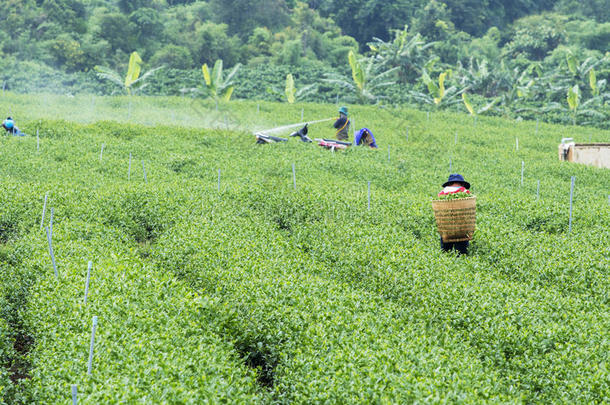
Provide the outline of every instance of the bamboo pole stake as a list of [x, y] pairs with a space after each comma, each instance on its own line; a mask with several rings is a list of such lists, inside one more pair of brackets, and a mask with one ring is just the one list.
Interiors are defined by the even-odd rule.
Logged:
[[569, 234], [571, 234], [572, 224], [573, 204], [573, 198], [575, 182], [575, 176], [572, 176], [571, 179], [570, 198], [569, 217]]
[[58, 271], [57, 271], [55, 259], [52, 244], [52, 237], [50, 231], [48, 227], [46, 227], [47, 239], [48, 240], [49, 252], [51, 259], [54, 272], [56, 279], [58, 279]]
[[91, 376], [92, 368], [93, 356], [94, 350], [94, 346], [96, 329], [98, 321], [98, 317], [97, 316], [93, 316], [92, 325], [92, 330], [90, 344], [89, 357], [87, 370], [87, 374]]
[[88, 304], [87, 303], [88, 292], [89, 288], [90, 280], [90, 275], [92, 267], [92, 261], [89, 261], [88, 264], [86, 280], [84, 298], [84, 305]]

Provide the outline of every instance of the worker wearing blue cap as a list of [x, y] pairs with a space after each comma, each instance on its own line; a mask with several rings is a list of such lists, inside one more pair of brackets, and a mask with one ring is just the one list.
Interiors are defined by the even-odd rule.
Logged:
[[[470, 183], [466, 181], [462, 175], [455, 173], [456, 174], [451, 174], [446, 182], [442, 184], [443, 189], [437, 194], [440, 196], [457, 193], [466, 193], [470, 194]], [[451, 242], [444, 242], [441, 236], [440, 243], [441, 249], [445, 251], [456, 250], [461, 254], [468, 255], [469, 241]]]

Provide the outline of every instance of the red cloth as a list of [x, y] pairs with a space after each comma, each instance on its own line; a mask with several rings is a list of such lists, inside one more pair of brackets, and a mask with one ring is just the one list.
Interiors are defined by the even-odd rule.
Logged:
[[450, 194], [463, 192], [470, 193], [470, 191], [465, 188], [464, 186], [460, 187], [455, 190], [449, 191], [445, 191], [445, 189], [441, 190], [438, 194], [438, 196], [446, 195]]

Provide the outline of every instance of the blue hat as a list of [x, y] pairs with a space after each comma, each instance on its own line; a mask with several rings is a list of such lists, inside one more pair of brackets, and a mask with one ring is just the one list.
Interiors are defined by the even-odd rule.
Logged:
[[453, 183], [460, 183], [467, 189], [471, 188], [470, 187], [470, 183], [469, 183], [465, 181], [463, 176], [459, 174], [450, 174], [447, 182], [445, 182], [441, 187], [445, 187]]
[[348, 112], [347, 107], [343, 106], [338, 110], [339, 112], [340, 113], [344, 113], [342, 114], [348, 115]]
[[7, 127], [5, 128], [12, 129], [14, 125], [14, 124], [13, 120], [10, 118], [9, 118], [5, 120], [4, 125]]

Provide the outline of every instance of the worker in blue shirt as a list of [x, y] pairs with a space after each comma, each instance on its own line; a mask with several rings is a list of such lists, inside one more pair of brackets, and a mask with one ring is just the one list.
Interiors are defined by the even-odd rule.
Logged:
[[376, 143], [376, 141], [370, 129], [366, 128], [362, 128], [356, 133], [355, 140], [355, 144], [358, 145], [364, 145], [368, 146], [372, 148], [376, 148], [378, 147]]
[[15, 125], [13, 120], [12, 117], [8, 117], [3, 121], [2, 126], [8, 133], [12, 135], [16, 135], [20, 136], [24, 135]]

